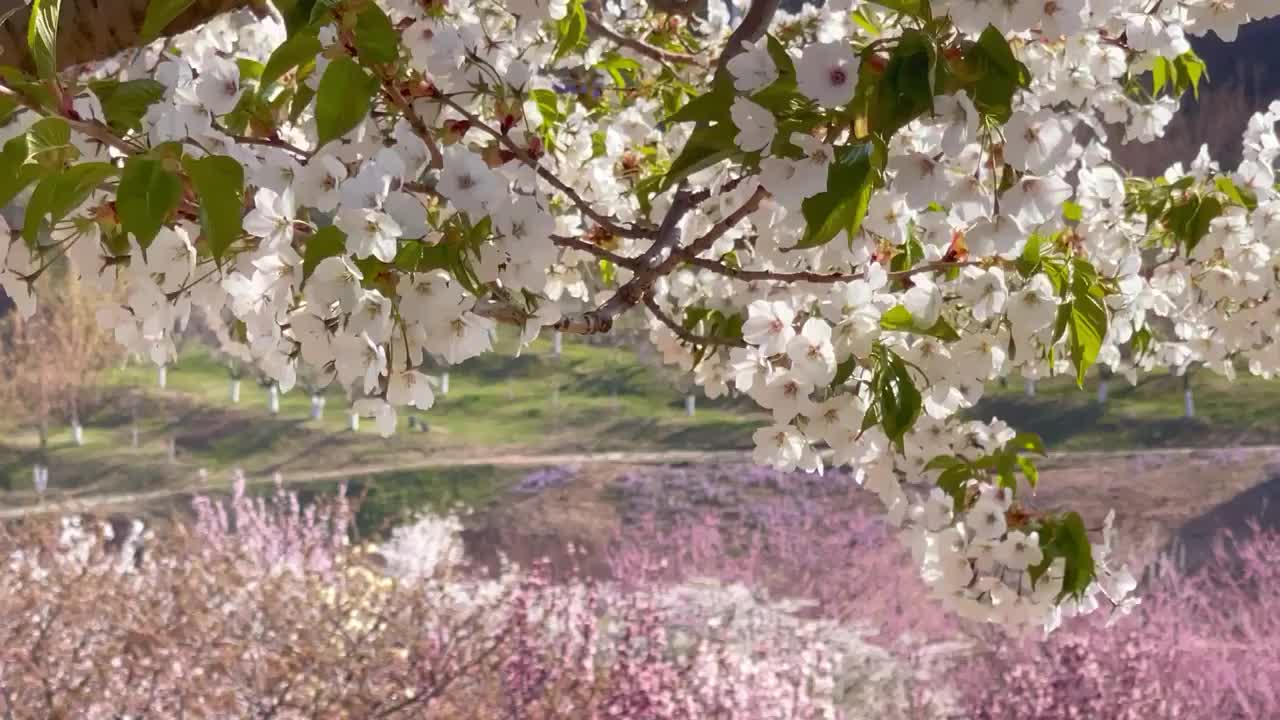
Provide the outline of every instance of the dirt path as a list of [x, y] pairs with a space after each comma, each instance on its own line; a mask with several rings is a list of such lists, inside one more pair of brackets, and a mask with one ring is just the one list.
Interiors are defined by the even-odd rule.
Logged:
[[[370, 465], [282, 474], [283, 483], [292, 484], [373, 476], [391, 472], [474, 466], [530, 467], [558, 465], [641, 465], [646, 464], [750, 462], [750, 451], [694, 451], [664, 450], [590, 453], [511, 454], [498, 456], [440, 457], [389, 465]], [[1260, 469], [1271, 461], [1280, 461], [1280, 444], [1231, 448], [1176, 448], [1124, 451], [1099, 451], [1051, 454], [1042, 464], [1045, 469], [1081, 470], [1090, 475], [1089, 468], [1098, 465], [1152, 464], [1166, 467], [1170, 464], [1205, 466], [1246, 464]], [[96, 495], [47, 501], [39, 504], [0, 508], [0, 520], [4, 520], [51, 514], [64, 514], [133, 506], [190, 494], [229, 489], [231, 479], [219, 477], [149, 491]], [[274, 474], [248, 477], [248, 484], [258, 486], [275, 482]], [[1244, 485], [1256, 484], [1264, 478], [1240, 478]], [[1041, 486], [1053, 494], [1053, 483], [1047, 482]], [[1125, 468], [1120, 474], [1129, 475], [1133, 469]], [[1072, 487], [1077, 492], [1083, 488]]]
[[[668, 450], [647, 452], [639, 451], [592, 453], [513, 454], [488, 457], [441, 457], [397, 464], [373, 465], [281, 474], [284, 484], [293, 484], [373, 476], [392, 472], [475, 466], [534, 467], [558, 465], [613, 464], [644, 464], [740, 462], [750, 459], [750, 453], [745, 451], [690, 451]], [[0, 520], [55, 514], [86, 512], [105, 507], [123, 507], [138, 505], [183, 495], [229, 489], [232, 482], [229, 478], [211, 478], [207, 481], [173, 485], [151, 491], [116, 493], [52, 500], [33, 505], [0, 508]], [[275, 483], [275, 474], [249, 476], [246, 483], [257, 486]]]

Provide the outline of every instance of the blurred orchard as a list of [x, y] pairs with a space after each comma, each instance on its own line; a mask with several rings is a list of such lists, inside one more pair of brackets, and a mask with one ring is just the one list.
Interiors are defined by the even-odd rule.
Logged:
[[[655, 472], [635, 519], [609, 543], [607, 572], [596, 578], [573, 572], [574, 552], [556, 569], [545, 562], [483, 570], [468, 559], [459, 516], [426, 514], [375, 542], [353, 540], [354, 501], [339, 493], [306, 506], [282, 487], [269, 496], [247, 497], [242, 481], [229, 499], [196, 498], [190, 520], [147, 529], [139, 522], [101, 523], [80, 517], [12, 524], [1, 532], [7, 590], [0, 597], [0, 710], [12, 718], [232, 717], [319, 718], [884, 718], [910, 720], [953, 718], [1269, 718], [1280, 710], [1274, 680], [1280, 659], [1271, 640], [1279, 630], [1272, 602], [1280, 585], [1273, 561], [1280, 537], [1258, 530], [1239, 542], [1220, 537], [1216, 568], [1185, 576], [1164, 563], [1149, 577], [1142, 605], [1111, 629], [1089, 616], [1050, 636], [1018, 634], [931, 613], [925, 587], [900, 558], [902, 552], [884, 521], [857, 511], [819, 515], [788, 495], [748, 504], [738, 519], [705, 515], [705, 504], [670, 500], [660, 489], [712, 487], [707, 471]], [[762, 479], [772, 483], [803, 482], [776, 472]]]
[[[1249, 120], [1239, 167], [1225, 170], [1205, 154], [1156, 178], [1131, 177], [1112, 161], [1110, 144], [1152, 142], [1206, 78], [1187, 34], [1233, 38], [1241, 24], [1277, 13], [1273, 0], [841, 0], [788, 13], [774, 0], [693, 3], [578, 0], [346, 0], [76, 2], [37, 0], [7, 12], [0, 57], [0, 205], [0, 285], [13, 302], [11, 338], [37, 353], [62, 353], [21, 328], [75, 284], [94, 300], [94, 326], [161, 368], [176, 359], [175, 333], [196, 313], [216, 328], [223, 351], [263, 371], [278, 389], [338, 383], [383, 433], [393, 433], [403, 408], [430, 409], [437, 391], [420, 369], [432, 357], [449, 366], [491, 351], [497, 323], [517, 326], [526, 344], [545, 330], [595, 337], [632, 322], [709, 396], [743, 393], [772, 415], [754, 437], [756, 464], [848, 478], [878, 496], [896, 561], [932, 602], [898, 612], [923, 627], [952, 620], [1047, 632], [1099, 609], [1109, 624], [1141, 611], [1146, 629], [1167, 621], [1186, 631], [1144, 634], [1160, 662], [1134, 671], [1149, 695], [1119, 699], [1124, 630], [1055, 640], [1047, 656], [1001, 669], [984, 658], [926, 682], [964, 699], [1001, 693], [1070, 717], [1099, 693], [1111, 711], [1186, 714], [1189, 702], [1213, 702], [1215, 715], [1267, 716], [1268, 687], [1228, 685], [1223, 667], [1270, 668], [1236, 644], [1267, 636], [1268, 624], [1243, 585], [1228, 629], [1220, 600], [1197, 605], [1190, 577], [1139, 606], [1136, 578], [1117, 553], [1112, 522], [1090, 528], [1078, 512], [1026, 502], [1039, 480], [1040, 437], [966, 415], [993, 380], [1110, 372], [1126, 377], [1198, 367], [1270, 378], [1280, 369], [1280, 297], [1271, 297], [1280, 261], [1277, 104]], [[121, 574], [73, 529], [8, 528], [16, 586], [5, 667], [24, 667], [0, 700], [64, 717], [206, 714], [374, 717], [410, 708], [512, 717], [562, 712], [603, 717], [824, 716], [844, 671], [821, 622], [745, 655], [719, 640], [673, 652], [663, 591], [548, 585], [535, 568], [496, 578], [440, 581], [448, 556], [416, 580], [359, 572], [365, 552], [294, 514], [281, 531], [260, 510], [228, 525], [207, 505], [193, 528], [153, 544]], [[87, 361], [18, 394], [40, 414], [94, 365]], [[1166, 685], [1181, 661], [1205, 687], [1193, 699]], [[868, 549], [830, 558], [850, 571], [881, 556]], [[821, 506], [799, 514], [818, 525], [839, 519]], [[807, 572], [799, 557], [777, 566]]]

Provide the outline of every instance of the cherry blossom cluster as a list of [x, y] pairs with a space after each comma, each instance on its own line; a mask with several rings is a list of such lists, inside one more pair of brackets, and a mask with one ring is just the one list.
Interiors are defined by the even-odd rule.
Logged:
[[[197, 309], [216, 324], [229, 353], [254, 362], [286, 392], [303, 368], [347, 389], [384, 434], [395, 431], [398, 407], [431, 408], [435, 391], [420, 369], [429, 357], [450, 365], [492, 350], [497, 324], [515, 325], [525, 345], [545, 328], [590, 335], [636, 317], [668, 361], [689, 370], [708, 396], [744, 392], [774, 416], [756, 435], [756, 461], [786, 470], [850, 465], [908, 530], [922, 571], [955, 609], [997, 621], [1055, 624], [1064, 606], [1083, 610], [1100, 590], [1122, 608], [1129, 581], [1076, 531], [1078, 517], [1027, 513], [1018, 499], [1019, 476], [1034, 482], [1028, 439], [960, 421], [995, 378], [1085, 374], [1096, 363], [1121, 373], [1202, 363], [1229, 374], [1240, 360], [1265, 377], [1280, 368], [1273, 284], [1280, 212], [1274, 179], [1277, 109], [1252, 119], [1242, 166], [1227, 174], [1206, 159], [1153, 180], [1127, 179], [1106, 150], [1109, 131], [1141, 143], [1159, 137], [1183, 93], [1197, 91], [1204, 72], [1185, 35], [1211, 31], [1230, 39], [1239, 25], [1276, 11], [1265, 2], [1115, 0], [836, 2], [790, 14], [765, 1], [730, 9], [712, 1], [706, 18], [661, 14], [641, 3], [517, 2], [302, 2], [262, 19], [234, 15], [87, 69], [10, 75], [4, 85], [3, 201], [21, 205], [0, 248], [0, 282], [24, 314], [34, 310], [33, 280], [61, 258], [105, 299], [97, 318], [123, 345], [163, 366], [175, 358], [173, 332]], [[57, 12], [32, 14], [36, 57], [54, 57]]]

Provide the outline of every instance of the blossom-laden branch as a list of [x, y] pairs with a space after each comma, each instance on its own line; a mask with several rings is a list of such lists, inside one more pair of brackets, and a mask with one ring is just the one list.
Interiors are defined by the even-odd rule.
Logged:
[[439, 101], [459, 113], [472, 125], [494, 138], [523, 163], [531, 168], [543, 179], [563, 194], [581, 213], [612, 234], [622, 237], [633, 238], [651, 238], [655, 236], [654, 231], [634, 226], [627, 227], [619, 223], [616, 219], [598, 211], [575, 190], [562, 180], [553, 172], [531, 157], [526, 149], [520, 147], [505, 134], [493, 128], [451, 98], [442, 96]]

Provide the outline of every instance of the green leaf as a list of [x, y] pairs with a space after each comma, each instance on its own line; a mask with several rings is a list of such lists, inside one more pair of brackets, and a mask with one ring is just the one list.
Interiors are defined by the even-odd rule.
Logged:
[[914, 425], [922, 409], [922, 397], [914, 382], [906, 365], [900, 357], [885, 348], [882, 352], [887, 359], [880, 369], [880, 381], [877, 388], [877, 405], [880, 411], [880, 423], [886, 435], [890, 440], [900, 444], [903, 437]]
[[742, 153], [733, 140], [735, 133], [727, 130], [723, 125], [697, 127], [687, 140], [678, 157], [673, 162], [665, 175], [659, 188], [659, 193], [667, 190], [688, 176]]
[[379, 83], [350, 58], [342, 57], [329, 63], [319, 85], [315, 109], [318, 139], [320, 145], [341, 137], [359, 124], [368, 114]]
[[193, 4], [194, 0], [151, 0], [148, 6], [140, 33], [141, 37], [144, 41], [149, 41], [158, 37], [167, 26]]
[[908, 309], [902, 305], [898, 305], [883, 313], [880, 322], [882, 328], [891, 330], [910, 331], [914, 326], [914, 318]]
[[1241, 189], [1228, 176], [1218, 176], [1215, 180], [1215, 186], [1229, 198], [1234, 203], [1245, 208], [1250, 211], [1256, 209], [1258, 203], [1256, 194], [1247, 188]]
[[111, 80], [90, 82], [90, 88], [99, 100], [108, 123], [115, 131], [124, 132], [140, 129], [141, 120], [150, 106], [163, 98], [165, 88], [162, 84], [150, 79], [137, 79], [123, 82]]
[[1015, 473], [1016, 458], [1013, 453], [1003, 452], [992, 456], [996, 462], [995, 466], [997, 472], [998, 480], [997, 484], [1001, 487], [1006, 488], [1016, 494], [1017, 490], [1017, 485]]
[[162, 161], [145, 156], [133, 156], [125, 166], [117, 193], [117, 210], [123, 229], [133, 234], [142, 248], [146, 249], [181, 201], [182, 187], [179, 177], [165, 168]]
[[57, 72], [56, 43], [61, 0], [32, 0], [30, 7], [30, 13], [27, 34], [27, 45], [40, 77], [46, 79], [54, 78]]
[[399, 36], [386, 14], [375, 3], [371, 3], [357, 16], [355, 31], [355, 43], [360, 62], [367, 65], [373, 63], [389, 63], [395, 60], [398, 55], [399, 45]]
[[1187, 88], [1192, 89], [1194, 98], [1198, 99], [1198, 92], [1201, 79], [1207, 75], [1207, 67], [1203, 60], [1191, 50], [1175, 59], [1173, 64], [1177, 74], [1176, 83], [1179, 94]]
[[776, 36], [769, 34], [766, 38], [766, 48], [778, 71], [778, 78], [770, 86], [782, 86], [792, 89], [796, 88], [796, 73], [793, 60], [782, 43]]
[[915, 332], [938, 338], [947, 342], [955, 342], [961, 339], [956, 330], [944, 319], [940, 317], [931, 327], [924, 329], [916, 329]]
[[1033, 233], [1028, 239], [1020, 256], [1016, 262], [1017, 269], [1024, 279], [1029, 279], [1039, 271], [1041, 263], [1042, 243], [1042, 236]]
[[870, 121], [873, 130], [886, 138], [914, 119], [930, 111], [933, 106], [933, 70], [936, 50], [932, 41], [922, 32], [915, 30], [906, 30], [900, 37], [883, 71], [875, 81], [875, 89], [870, 108]]
[[1010, 441], [1005, 445], [1008, 448], [1032, 452], [1043, 456], [1047, 454], [1042, 440], [1038, 434], [1029, 432], [1019, 433]]
[[209, 156], [199, 159], [185, 158], [184, 167], [200, 200], [199, 216], [203, 235], [209, 246], [210, 253], [217, 261], [221, 260], [229, 246], [241, 235], [243, 205], [244, 171], [240, 163], [227, 156]]
[[851, 16], [855, 23], [870, 36], [875, 37], [881, 35], [881, 28], [871, 21], [871, 20], [861, 8], [853, 12]]
[[327, 258], [346, 254], [346, 235], [338, 227], [330, 225], [321, 228], [313, 235], [307, 238], [303, 256], [303, 278], [304, 282], [311, 276], [319, 263]]
[[718, 122], [731, 123], [730, 108], [735, 96], [733, 85], [727, 74], [721, 74], [714, 79], [710, 91], [692, 98], [663, 121], [667, 124], [693, 122]]
[[837, 364], [836, 373], [831, 383], [830, 387], [834, 388], [842, 385], [849, 380], [858, 365], [857, 358], [852, 356]]
[[802, 210], [806, 223], [805, 235], [797, 245], [800, 249], [823, 246], [844, 230], [851, 237], [857, 232], [865, 216], [871, 195], [884, 160], [883, 154], [874, 141], [867, 140], [835, 148], [835, 157], [828, 170], [827, 190], [803, 201]]
[[543, 119], [545, 125], [556, 125], [565, 118], [558, 105], [558, 97], [554, 90], [546, 89], [535, 89], [530, 91], [529, 96], [534, 100], [539, 112]]
[[116, 175], [117, 170], [112, 164], [105, 162], [89, 162], [76, 165], [51, 177], [57, 182], [56, 194], [49, 208], [51, 223], [59, 221], [83, 202], [108, 179]]
[[965, 464], [964, 461], [955, 456], [949, 455], [938, 455], [931, 459], [924, 467], [925, 471], [932, 470], [941, 470]]
[[888, 330], [899, 331], [936, 337], [948, 342], [958, 341], [960, 337], [953, 327], [941, 317], [930, 327], [926, 328], [919, 327], [908, 309], [901, 305], [897, 305], [884, 313], [881, 318], [881, 328]]
[[18, 100], [15, 96], [7, 95], [0, 95], [0, 125], [7, 124], [12, 114], [19, 106]]
[[1063, 206], [1063, 218], [1070, 223], [1079, 223], [1083, 217], [1083, 208], [1077, 203], [1070, 201], [1066, 201]]
[[0, 207], [7, 204], [30, 184], [42, 176], [46, 170], [37, 165], [27, 163], [28, 153], [28, 136], [19, 135], [6, 142], [0, 152]]
[[943, 471], [936, 480], [936, 485], [953, 498], [956, 511], [961, 510], [965, 499], [965, 485], [973, 476], [973, 470], [964, 463], [959, 463]]
[[1107, 330], [1107, 315], [1101, 291], [1095, 286], [1082, 292], [1077, 292], [1070, 305], [1070, 312], [1068, 320], [1069, 342], [1072, 361], [1076, 369], [1077, 386], [1083, 388], [1085, 374], [1095, 362]]
[[923, 20], [927, 20], [931, 19], [931, 12], [928, 0], [872, 0], [873, 3], [887, 8], [896, 12], [902, 13]]
[[924, 254], [923, 249], [919, 242], [914, 238], [914, 231], [904, 245], [901, 252], [898, 252], [893, 255], [890, 263], [890, 272], [903, 272], [909, 270], [924, 259]]
[[60, 221], [83, 202], [109, 178], [118, 172], [112, 164], [103, 162], [90, 162], [76, 165], [45, 178], [37, 187], [28, 203], [24, 220], [23, 235], [28, 243], [35, 243], [41, 226], [46, 217], [50, 226]]
[[1002, 33], [989, 25], [967, 56], [974, 66], [978, 77], [973, 86], [973, 99], [978, 109], [1002, 123], [1007, 122], [1012, 113], [1012, 98], [1019, 88], [1029, 88], [1031, 75], [1027, 67], [1017, 60]]
[[292, 98], [289, 113], [290, 122], [297, 122], [303, 111], [308, 107], [315, 95], [315, 91], [305, 84], [301, 84], [296, 87], [294, 98]]
[[323, 48], [315, 33], [303, 32], [290, 37], [273, 51], [264, 68], [260, 80], [260, 86], [264, 87], [274, 83], [293, 69], [313, 61], [321, 52]]
[[60, 118], [48, 117], [35, 122], [27, 131], [27, 148], [28, 154], [26, 161], [39, 165], [46, 169], [59, 169], [80, 155], [78, 151], [70, 142], [70, 129], [66, 121]]
[[581, 0], [572, 0], [565, 17], [556, 23], [556, 32], [558, 39], [553, 56], [553, 60], [559, 60], [582, 44], [586, 36], [587, 22], [585, 11]]
[[1066, 514], [1058, 529], [1054, 541], [1067, 561], [1064, 577], [1062, 597], [1070, 595], [1078, 597], [1083, 593], [1095, 576], [1095, 564], [1092, 557], [1091, 547], [1083, 520], [1078, 513], [1072, 512]]
[[1029, 485], [1034, 489], [1038, 484], [1038, 471], [1032, 459], [1020, 455], [1016, 457], [1016, 461], [1022, 473], [1027, 480]]
[[1156, 57], [1153, 63], [1152, 74], [1152, 97], [1157, 97], [1167, 84], [1170, 76], [1171, 64], [1168, 60], [1162, 57]]
[[604, 56], [594, 68], [606, 72], [611, 78], [617, 88], [622, 89], [629, 86], [627, 72], [633, 77], [638, 77], [642, 70], [641, 64], [637, 61], [614, 52], [610, 52]]

